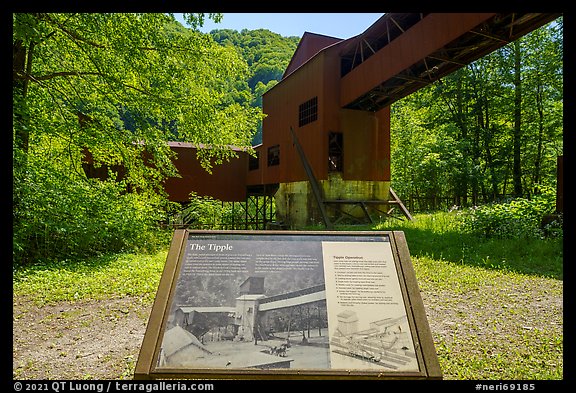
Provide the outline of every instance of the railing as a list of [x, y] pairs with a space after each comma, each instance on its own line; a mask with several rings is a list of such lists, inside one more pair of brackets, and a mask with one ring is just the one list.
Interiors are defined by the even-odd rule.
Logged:
[[[417, 196], [412, 194], [407, 198], [404, 201], [408, 209], [412, 213], [418, 213], [438, 211], [449, 211], [455, 207], [464, 208], [476, 206], [492, 202], [504, 201], [508, 199], [515, 198], [516, 196], [509, 194], [499, 194], [495, 196], [485, 197], [481, 195], [469, 195], [465, 198], [462, 196], [458, 197], [454, 196]], [[528, 198], [531, 196], [525, 194], [523, 197]]]

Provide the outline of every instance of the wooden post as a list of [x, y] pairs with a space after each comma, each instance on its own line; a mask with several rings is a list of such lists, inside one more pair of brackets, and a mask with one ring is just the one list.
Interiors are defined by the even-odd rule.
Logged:
[[325, 225], [327, 229], [333, 229], [333, 225], [327, 215], [322, 196], [322, 192], [320, 187], [314, 174], [307, 160], [304, 152], [300, 144], [292, 127], [290, 129], [293, 139], [295, 145], [298, 152], [307, 175], [313, 191], [313, 193], [317, 203]]
[[397, 203], [401, 210], [408, 220], [412, 221], [414, 219], [411, 215], [407, 208], [404, 205], [392, 188], [389, 189], [389, 190], [394, 202]]

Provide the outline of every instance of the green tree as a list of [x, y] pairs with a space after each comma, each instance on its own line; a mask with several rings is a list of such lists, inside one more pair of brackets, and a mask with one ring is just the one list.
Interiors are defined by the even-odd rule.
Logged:
[[[46, 125], [78, 146], [86, 146], [94, 150], [99, 160], [103, 156], [101, 149], [120, 156], [128, 167], [139, 165], [143, 148], [148, 149], [164, 169], [168, 150], [163, 142], [171, 135], [164, 125], [167, 121], [176, 121], [179, 139], [212, 147], [202, 155], [207, 159], [211, 156], [225, 158], [233, 154], [227, 145], [245, 146], [249, 143], [251, 128], [259, 117], [257, 109], [227, 104], [225, 99], [233, 84], [244, 77], [248, 71], [245, 63], [233, 51], [215, 44], [210, 36], [191, 30], [175, 34], [167, 34], [166, 24], [174, 21], [170, 15], [160, 14], [14, 14], [14, 106], [17, 120], [26, 119], [27, 123], [15, 121], [16, 146], [27, 152], [27, 141], [32, 135], [46, 132]], [[133, 114], [137, 124], [137, 130], [126, 130], [121, 119], [122, 111], [127, 109]], [[78, 125], [78, 113], [88, 116], [90, 120], [82, 130]]]
[[411, 196], [433, 198], [437, 196], [452, 197], [457, 204], [462, 205], [491, 202], [510, 194], [528, 196], [540, 189], [539, 185], [554, 185], [556, 181], [556, 157], [562, 154], [562, 110], [563, 104], [562, 79], [563, 75], [562, 22], [560, 18], [441, 79], [392, 105], [392, 179], [394, 188], [405, 201]]
[[[215, 41], [226, 47], [234, 47], [247, 63], [251, 72], [246, 80], [246, 87], [253, 97], [252, 106], [262, 108], [262, 95], [280, 81], [294, 53], [300, 38], [295, 36], [285, 37], [265, 29], [250, 30], [244, 29], [240, 31], [228, 29], [218, 29], [210, 32]], [[262, 126], [261, 121], [257, 127], [257, 131], [251, 143], [255, 146], [262, 142]]]
[[524, 142], [526, 146], [524, 161], [528, 169], [525, 173], [524, 180], [530, 191], [534, 190], [547, 179], [553, 178], [556, 173], [555, 159], [562, 154], [563, 147], [562, 142], [563, 120], [562, 116], [563, 78], [563, 41], [562, 37], [563, 21], [561, 17], [547, 29], [539, 29], [523, 38], [524, 46], [524, 60], [523, 77], [531, 87], [523, 92], [526, 104], [523, 108], [523, 115], [526, 120], [526, 132]]
[[[205, 14], [186, 14], [191, 29], [181, 29], [171, 14], [77, 13], [15, 13], [13, 17], [13, 157], [14, 167], [13, 210], [17, 249], [26, 250], [31, 233], [39, 234], [38, 228], [31, 227], [25, 220], [34, 210], [38, 212], [49, 210], [49, 202], [34, 195], [33, 181], [48, 168], [59, 173], [50, 182], [54, 188], [80, 186], [87, 181], [81, 170], [82, 149], [87, 148], [92, 154], [96, 163], [109, 166], [120, 165], [126, 170], [124, 187], [145, 195], [144, 200], [156, 200], [153, 196], [161, 192], [162, 180], [169, 175], [175, 175], [171, 152], [165, 141], [177, 139], [208, 147], [201, 150], [199, 155], [206, 170], [234, 155], [230, 145], [249, 147], [257, 125], [262, 116], [261, 110], [246, 103], [230, 100], [230, 95], [249, 73], [246, 62], [232, 49], [219, 45], [208, 35], [195, 30], [204, 20]], [[48, 240], [55, 228], [42, 228]], [[215, 21], [221, 17], [216, 14], [209, 14]], [[84, 203], [81, 198], [69, 203]]]

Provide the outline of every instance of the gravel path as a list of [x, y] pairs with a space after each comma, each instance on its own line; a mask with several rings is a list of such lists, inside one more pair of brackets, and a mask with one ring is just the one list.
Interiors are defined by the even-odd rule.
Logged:
[[[13, 302], [13, 379], [95, 379], [108, 380], [131, 379], [152, 305], [145, 304], [138, 297], [96, 301], [65, 302], [37, 307], [31, 299], [14, 297]], [[499, 356], [506, 361], [522, 360], [524, 350], [529, 354], [531, 345], [548, 344], [544, 341], [551, 337], [562, 337], [563, 321], [563, 281], [530, 277], [525, 280], [511, 284], [487, 284], [477, 290], [458, 295], [448, 290], [434, 292], [429, 284], [421, 293], [439, 357], [450, 359], [443, 371], [445, 380], [467, 378], [459, 367], [450, 363], [460, 356], [475, 356], [483, 358]], [[562, 345], [560, 341], [557, 356], [553, 356], [538, 367], [562, 368]]]

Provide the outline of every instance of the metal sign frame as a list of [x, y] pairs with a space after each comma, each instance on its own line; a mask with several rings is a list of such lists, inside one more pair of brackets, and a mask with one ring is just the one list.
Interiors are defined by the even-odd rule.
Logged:
[[[442, 379], [442, 373], [403, 231], [216, 231], [175, 229], [141, 347], [134, 374], [135, 379], [275, 379], [360, 379], [369, 380], [392, 379]], [[298, 357], [275, 356], [270, 344], [270, 355], [253, 353], [267, 345], [258, 329], [255, 315], [259, 309], [270, 308], [279, 295], [265, 297], [263, 287], [264, 277], [257, 278], [255, 287], [251, 289], [247, 278], [236, 299], [236, 306], [230, 305], [227, 316], [237, 322], [232, 326], [236, 334], [232, 342], [203, 342], [210, 324], [204, 322], [201, 339], [192, 334], [194, 326], [177, 321], [175, 309], [182, 314], [178, 291], [194, 286], [190, 282], [210, 269], [228, 270], [221, 276], [233, 277], [236, 284], [251, 274], [236, 274], [233, 269], [226, 269], [228, 259], [237, 265], [238, 257], [255, 267], [250, 258], [260, 260], [260, 270], [268, 268], [271, 283], [275, 276], [290, 280], [289, 270], [282, 272], [283, 263], [302, 266], [311, 271], [321, 265], [324, 281], [314, 293], [325, 298], [313, 304], [324, 304], [323, 312], [326, 317], [326, 330], [331, 329], [322, 339], [330, 342], [316, 353], [327, 354], [329, 367], [292, 367], [290, 362], [298, 363]], [[355, 304], [359, 284], [386, 277], [386, 284], [376, 285], [367, 284], [365, 295], [385, 300], [356, 308], [359, 312], [371, 315], [370, 328], [358, 326], [358, 317], [351, 324], [345, 319], [342, 298]], [[184, 337], [191, 353], [204, 351], [200, 361], [207, 363], [186, 365], [166, 363], [168, 353], [185, 353], [179, 348], [174, 349], [174, 341], [168, 341], [168, 330], [178, 331], [178, 337]], [[253, 356], [271, 360], [251, 367], [248, 361], [228, 361], [217, 353], [209, 351], [210, 345], [241, 346], [252, 352], [243, 359]], [[294, 255], [285, 252], [282, 260], [269, 266], [266, 261], [273, 257], [283, 245], [296, 245]], [[406, 310], [400, 318], [381, 317], [373, 310], [393, 310]], [[375, 355], [370, 346], [379, 346], [365, 337], [376, 337], [387, 346], [378, 349], [382, 355]], [[251, 305], [252, 325], [248, 324], [250, 316], [239, 311], [238, 302]], [[295, 288], [301, 303], [310, 296], [308, 289]], [[335, 366], [334, 356], [344, 362], [356, 362], [362, 366]], [[367, 270], [368, 281], [360, 281], [356, 272]], [[397, 369], [389, 362], [384, 360], [387, 353], [397, 365], [408, 364]], [[289, 326], [285, 339], [289, 346], [292, 333]], [[196, 307], [197, 314], [203, 314], [207, 307]], [[347, 336], [341, 334], [350, 326], [355, 326]], [[399, 337], [407, 343], [400, 350]], [[306, 255], [306, 247], [317, 250]], [[348, 280], [341, 280], [344, 273], [348, 274]], [[291, 348], [295, 354], [300, 347], [295, 346]], [[395, 296], [392, 287], [400, 288]], [[391, 296], [380, 296], [391, 290]], [[302, 340], [308, 342], [302, 329]], [[236, 354], [242, 351], [234, 349], [230, 352]], [[381, 251], [385, 251], [386, 257], [380, 257]], [[362, 265], [354, 265], [356, 258]], [[333, 312], [338, 312], [338, 323]], [[232, 244], [238, 251], [232, 251]]]

